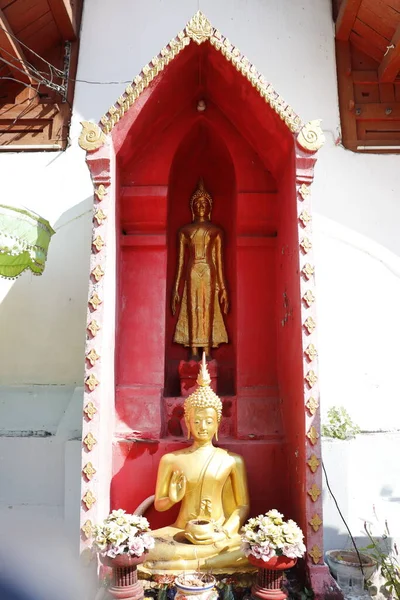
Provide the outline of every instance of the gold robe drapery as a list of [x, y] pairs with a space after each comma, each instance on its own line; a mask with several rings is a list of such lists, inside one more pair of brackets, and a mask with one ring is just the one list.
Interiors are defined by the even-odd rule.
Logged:
[[221, 248], [222, 242], [222, 233], [220, 229], [211, 223], [200, 223], [197, 227], [190, 226], [182, 228], [179, 234], [180, 253], [186, 248], [189, 255], [182, 299], [179, 315], [174, 337], [174, 341], [185, 346], [198, 347], [217, 347], [222, 343], [228, 343], [228, 337], [221, 310], [219, 299], [220, 286], [218, 281], [222, 266]]

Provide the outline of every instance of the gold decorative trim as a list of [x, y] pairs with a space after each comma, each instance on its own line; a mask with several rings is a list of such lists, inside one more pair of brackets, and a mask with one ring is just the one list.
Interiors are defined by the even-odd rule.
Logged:
[[321, 491], [315, 483], [314, 483], [310, 489], [308, 490], [308, 494], [309, 494], [313, 502], [316, 502], [321, 494]]
[[300, 213], [299, 218], [302, 223], [303, 227], [307, 227], [308, 223], [311, 222], [312, 218], [308, 211], [304, 210]]
[[94, 292], [88, 302], [89, 302], [94, 310], [97, 310], [98, 308], [102, 303], [102, 301], [98, 295], [97, 292]]
[[312, 317], [308, 317], [305, 322], [304, 325], [310, 335], [313, 332], [316, 327], [316, 324], [313, 318]]
[[311, 426], [307, 434], [307, 436], [309, 439], [312, 445], [314, 445], [317, 443], [319, 436], [319, 435], [315, 427], [313, 426]]
[[303, 299], [310, 308], [315, 301], [315, 297], [311, 290], [309, 288], [306, 293], [303, 295]]
[[95, 193], [97, 197], [100, 202], [104, 200], [104, 198], [107, 194], [107, 188], [102, 184], [100, 184], [95, 190], [94, 194]]
[[206, 41], [212, 36], [213, 32], [212, 26], [210, 22], [201, 11], [198, 11], [192, 18], [187, 25], [185, 30], [190, 39], [199, 45]]
[[311, 551], [308, 552], [308, 553], [313, 560], [314, 564], [318, 564], [323, 555], [323, 554], [319, 546], [315, 545], [314, 545]]
[[305, 353], [310, 361], [312, 361], [316, 358], [318, 354], [314, 344], [310, 343], [305, 350]]
[[84, 408], [84, 412], [90, 421], [91, 421], [97, 412], [97, 409], [93, 403], [92, 401], [88, 402]]
[[105, 273], [101, 266], [99, 265], [98, 265], [92, 270], [91, 275], [95, 278], [96, 282], [99, 282], [104, 275]]
[[306, 404], [306, 406], [309, 412], [312, 416], [315, 415], [316, 412], [319, 407], [319, 401], [315, 399], [315, 398], [311, 396], [308, 400]]
[[85, 383], [91, 392], [92, 391], [99, 385], [99, 382], [93, 373], [92, 373], [86, 378]]
[[81, 121], [82, 130], [78, 140], [79, 146], [83, 149], [87, 151], [92, 151], [97, 149], [101, 147], [106, 141], [106, 137], [104, 133], [97, 124], [87, 121]]
[[94, 446], [97, 442], [97, 440], [96, 440], [91, 432], [89, 432], [84, 439], [83, 442], [86, 446], [89, 452], [92, 451], [92, 450]]
[[320, 517], [316, 512], [310, 520], [309, 523], [315, 532], [317, 532], [322, 524], [322, 521]]
[[306, 255], [312, 248], [312, 244], [308, 237], [306, 237], [301, 240], [300, 245]]
[[95, 503], [96, 501], [96, 499], [91, 490], [88, 490], [82, 499], [84, 504], [85, 504], [87, 509], [90, 510]]
[[303, 183], [298, 190], [300, 195], [301, 196], [303, 201], [311, 195], [311, 193], [310, 186]]
[[91, 366], [94, 366], [98, 359], [99, 360], [100, 358], [100, 354], [99, 356], [94, 348], [92, 348], [88, 354], [86, 356], [87, 360], [90, 362]]
[[85, 535], [87, 539], [91, 538], [93, 533], [93, 525], [91, 521], [89, 520], [87, 520], [81, 528], [81, 530]]
[[320, 465], [320, 461], [318, 459], [315, 454], [312, 454], [310, 458], [307, 462], [308, 465], [311, 471], [314, 473], [316, 472]]
[[318, 378], [314, 371], [312, 370], [310, 370], [305, 377], [305, 378], [307, 382], [310, 387], [313, 387], [318, 380]]
[[96, 473], [96, 469], [93, 466], [91, 462], [88, 462], [82, 470], [85, 475], [89, 481], [91, 480]]
[[100, 207], [95, 213], [94, 215], [94, 219], [97, 221], [98, 225], [101, 225], [103, 221], [105, 221], [107, 218], [106, 214], [104, 212]]
[[321, 119], [316, 119], [318, 120], [313, 120], [304, 125], [299, 134], [297, 138], [298, 144], [303, 148], [311, 152], [315, 152], [320, 149], [325, 142], [325, 136], [321, 127]]
[[308, 281], [313, 275], [315, 270], [313, 266], [309, 263], [306, 263], [303, 268], [302, 271], [302, 272], [307, 279]]
[[97, 334], [100, 329], [100, 327], [97, 322], [97, 321], [93, 319], [88, 325], [87, 328], [88, 332], [89, 330], [91, 334], [95, 338]]
[[96, 238], [93, 239], [92, 244], [96, 249], [99, 253], [103, 247], [105, 244], [105, 243], [100, 235], [97, 235]]
[[243, 74], [257, 90], [259, 94], [265, 101], [279, 116], [285, 123], [292, 133], [298, 133], [304, 126], [300, 118], [294, 111], [274, 89], [240, 51], [237, 47], [233, 46], [228, 39], [223, 37], [221, 33], [214, 28], [202, 12], [198, 11], [192, 18], [186, 26], [185, 31], [179, 32], [177, 36], [171, 40], [151, 62], [143, 67], [142, 72], [134, 78], [133, 82], [126, 87], [125, 93], [120, 96], [116, 102], [100, 120], [100, 125], [105, 133], [109, 134], [114, 127], [159, 73], [187, 46], [193, 41], [198, 44], [208, 41], [215, 48]]

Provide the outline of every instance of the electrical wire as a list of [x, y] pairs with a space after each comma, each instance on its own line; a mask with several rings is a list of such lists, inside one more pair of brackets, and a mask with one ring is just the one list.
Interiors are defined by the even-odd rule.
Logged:
[[356, 552], [360, 566], [362, 574], [364, 575], [364, 571], [362, 562], [360, 554], [354, 538], [348, 525], [340, 509], [337, 501], [335, 495], [334, 495], [330, 486], [327, 474], [323, 460], [321, 458], [321, 463], [325, 478], [327, 487], [329, 491], [336, 506], [338, 512], [346, 528]]
[[[0, 30], [2, 30], [30, 52], [49, 66], [51, 71], [55, 71], [60, 78], [64, 78], [65, 74], [59, 69], [54, 65], [45, 59], [31, 48], [24, 43], [16, 36], [10, 32], [5, 29], [0, 25]], [[70, 77], [67, 77], [67, 79], [73, 82], [84, 83], [92, 85], [117, 85], [128, 84], [132, 82], [132, 80], [116, 81], [101, 81], [82, 79], [78, 79]], [[23, 63], [25, 66], [28, 61], [23, 61], [19, 59], [15, 59]], [[33, 66], [32, 68], [37, 71]]]
[[[0, 29], [6, 33], [30, 52], [35, 56], [47, 64], [51, 71], [55, 71], [58, 77], [62, 78], [66, 77], [65, 76], [64, 72], [59, 69], [54, 65], [44, 58], [39, 54], [33, 50], [23, 42], [15, 35], [0, 25]], [[73, 77], [67, 77], [68, 80], [79, 83], [85, 83], [91, 85], [124, 85], [132, 82], [132, 80], [130, 79], [122, 81], [98, 81], [87, 79], [76, 79]], [[29, 65], [32, 69], [38, 73], [41, 73], [35, 67], [26, 61], [16, 58], [17, 60], [25, 65]], [[11, 54], [7, 50], [3, 49], [7, 54]]]

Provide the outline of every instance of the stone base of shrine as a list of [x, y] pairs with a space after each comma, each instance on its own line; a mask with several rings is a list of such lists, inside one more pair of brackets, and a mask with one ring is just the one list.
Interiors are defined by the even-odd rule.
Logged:
[[[197, 387], [196, 382], [198, 375], [201, 362], [195, 360], [185, 361], [181, 360], [178, 369], [179, 374], [181, 395], [185, 397], [189, 396]], [[211, 387], [216, 394], [217, 392], [217, 387], [218, 365], [217, 361], [214, 359], [207, 362], [207, 368], [211, 378]]]

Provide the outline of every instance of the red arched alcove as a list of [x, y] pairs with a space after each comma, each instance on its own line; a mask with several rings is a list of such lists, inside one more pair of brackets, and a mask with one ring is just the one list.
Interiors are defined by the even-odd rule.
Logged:
[[[317, 525], [321, 511], [320, 486], [319, 404], [314, 339], [313, 270], [309, 221], [309, 184], [313, 179], [314, 153], [324, 143], [316, 121], [305, 126], [241, 53], [198, 13], [184, 30], [161, 51], [100, 121], [108, 136], [94, 126], [88, 158], [99, 202], [109, 215], [94, 214], [106, 244], [99, 249], [95, 225], [90, 294], [102, 293], [101, 308], [91, 294], [87, 328], [92, 331], [94, 311], [101, 333], [87, 341], [88, 362], [85, 397], [84, 462], [95, 433], [97, 440], [113, 439], [112, 452], [104, 448], [104, 441], [93, 450], [100, 473], [111, 472], [107, 458], [112, 455], [111, 507], [131, 511], [154, 491], [158, 463], [163, 454], [188, 444], [182, 434], [182, 398], [178, 396], [174, 369], [184, 350], [171, 344], [174, 323], [169, 306], [173, 273], [176, 229], [191, 218], [187, 206], [198, 176], [203, 176], [215, 202], [214, 220], [226, 231], [226, 257], [232, 305], [227, 321], [231, 342], [218, 350], [224, 406], [219, 445], [243, 455], [247, 467], [253, 515], [275, 507], [296, 520], [306, 533], [307, 563], [316, 597], [323, 598], [329, 577], [321, 561], [322, 529]], [[97, 474], [92, 481], [87, 478], [83, 492], [110, 489], [108, 478]], [[156, 513], [151, 509], [147, 514], [154, 528], [173, 521], [174, 513]], [[103, 492], [98, 503], [87, 511], [102, 513], [107, 503]], [[206, 111], [197, 112], [198, 100], [205, 100]], [[101, 358], [93, 358], [92, 350], [100, 349]], [[112, 413], [115, 382], [115, 423]], [[91, 402], [99, 413], [93, 418]]]
[[[153, 494], [159, 458], [168, 450], [184, 445], [183, 400], [179, 393], [178, 362], [187, 358], [187, 349], [172, 342], [177, 316], [173, 317], [170, 307], [172, 286], [176, 265], [176, 239], [178, 228], [191, 220], [189, 201], [200, 176], [214, 199], [212, 220], [224, 230], [226, 273], [232, 309], [226, 319], [230, 344], [222, 345], [212, 354], [218, 363], [218, 390], [224, 402], [224, 417], [221, 425], [220, 444], [245, 456], [251, 494], [252, 512], [261, 513], [267, 505], [287, 509], [288, 503], [283, 484], [265, 488], [265, 481], [285, 481], [287, 469], [286, 446], [278, 371], [279, 350], [277, 320], [277, 306], [280, 289], [277, 247], [278, 234], [284, 206], [295, 192], [279, 182], [288, 165], [293, 168], [292, 138], [285, 126], [278, 122], [262, 100], [215, 50], [205, 45], [190, 47], [176, 59], [140, 112], [118, 153], [119, 193], [118, 205], [120, 240], [118, 267], [119, 306], [116, 357], [116, 432], [124, 440], [116, 444], [112, 504], [132, 511], [148, 495]], [[152, 526], [170, 523], [174, 515], [150, 511]], [[205, 100], [206, 110], [199, 112], [196, 107], [200, 99]], [[128, 441], [140, 433], [141, 441]]]
[[221, 227], [224, 233], [224, 265], [231, 308], [225, 319], [229, 341], [213, 351], [213, 357], [218, 363], [218, 393], [223, 396], [231, 396], [235, 395], [236, 355], [236, 183], [235, 171], [230, 154], [223, 140], [208, 120], [198, 117], [190, 131], [181, 142], [174, 157], [169, 178], [168, 191], [167, 240], [168, 248], [166, 316], [165, 373], [164, 397], [180, 397], [180, 384], [178, 370], [179, 361], [188, 359], [188, 350], [182, 346], [173, 342], [174, 333], [177, 319], [170, 309], [171, 293], [175, 276], [177, 260], [177, 233], [180, 227], [192, 220], [189, 202], [200, 176], [213, 199], [212, 222]]

